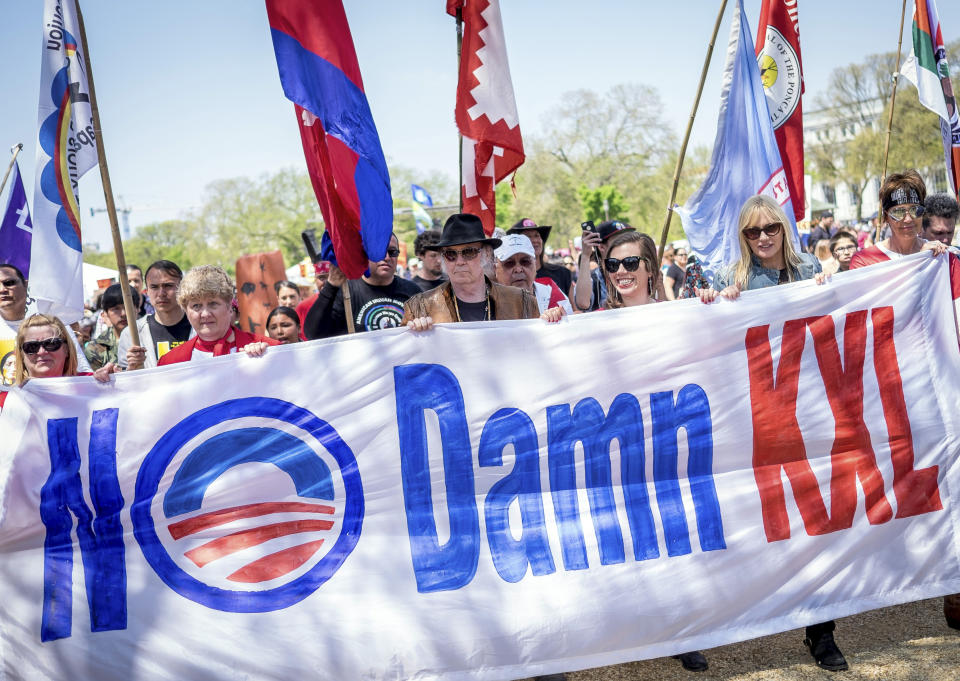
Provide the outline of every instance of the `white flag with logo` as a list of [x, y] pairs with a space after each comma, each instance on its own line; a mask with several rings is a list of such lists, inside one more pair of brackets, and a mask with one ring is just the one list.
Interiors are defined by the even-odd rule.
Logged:
[[38, 116], [38, 138], [34, 206], [34, 228], [30, 283], [30, 294], [36, 298], [39, 311], [57, 315], [68, 323], [80, 318], [83, 307], [82, 263], [82, 239], [78, 190], [79, 178], [98, 163], [88, 83], [88, 63], [81, 44], [75, 0], [46, 0], [44, 7], [41, 76]]

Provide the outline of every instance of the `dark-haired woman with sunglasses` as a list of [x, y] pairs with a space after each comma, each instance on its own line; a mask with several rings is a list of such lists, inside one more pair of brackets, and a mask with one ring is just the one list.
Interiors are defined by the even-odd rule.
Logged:
[[[22, 386], [31, 379], [51, 378], [91, 374], [78, 372], [78, 352], [64, 324], [56, 317], [38, 314], [29, 317], [21, 324], [16, 338], [14, 380], [17, 386]], [[109, 381], [109, 375], [119, 370], [114, 364], [109, 363], [93, 374], [100, 382]], [[4, 405], [7, 393], [0, 391], [0, 409]]]
[[797, 251], [787, 233], [789, 221], [781, 207], [770, 197], [763, 195], [749, 197], [741, 209], [738, 221], [739, 229], [740, 259], [722, 268], [714, 278], [712, 289], [700, 289], [699, 294], [702, 302], [707, 303], [714, 301], [718, 296], [734, 300], [744, 291], [814, 278], [821, 284], [825, 279], [820, 263], [813, 255]]
[[651, 237], [643, 233], [634, 231], [625, 231], [615, 236], [609, 243], [603, 263], [608, 282], [605, 309], [637, 306], [657, 302], [655, 296], [661, 275], [656, 247]]
[[[890, 236], [855, 254], [850, 261], [850, 269], [892, 260], [924, 250], [932, 250], [935, 257], [947, 251], [947, 247], [939, 241], [927, 241], [921, 236], [922, 228], [923, 203], [926, 197], [925, 183], [917, 171], [910, 171], [890, 175], [881, 187], [879, 197], [886, 225], [890, 228]], [[951, 254], [950, 262], [952, 287], [955, 301], [960, 295], [960, 261]]]

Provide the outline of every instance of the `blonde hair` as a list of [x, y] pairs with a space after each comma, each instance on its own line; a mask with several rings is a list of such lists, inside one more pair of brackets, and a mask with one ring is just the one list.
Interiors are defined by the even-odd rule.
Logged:
[[201, 265], [190, 269], [184, 276], [180, 284], [177, 296], [177, 302], [182, 308], [186, 308], [191, 302], [208, 298], [219, 298], [231, 304], [235, 294], [235, 287], [233, 281], [224, 269], [218, 266], [210, 265]]
[[745, 288], [752, 268], [752, 251], [746, 238], [743, 233], [743, 229], [752, 223], [760, 215], [764, 221], [779, 222], [782, 226], [781, 230], [782, 238], [781, 250], [789, 281], [794, 281], [794, 271], [802, 262], [799, 254], [795, 251], [789, 234], [790, 222], [780, 205], [770, 197], [765, 195], [754, 195], [747, 199], [740, 210], [738, 221], [738, 236], [741, 252], [741, 256], [734, 269], [734, 281], [741, 289]]
[[817, 242], [815, 249], [815, 257], [821, 261], [829, 260], [832, 256], [830, 245], [830, 240], [822, 239]]
[[19, 328], [16, 339], [15, 369], [14, 380], [18, 386], [22, 386], [31, 378], [24, 362], [24, 354], [21, 346], [25, 339], [27, 329], [45, 326], [53, 327], [56, 331], [56, 337], [63, 339], [67, 352], [67, 357], [65, 361], [62, 376], [72, 376], [76, 375], [78, 363], [77, 349], [68, 330], [61, 320], [56, 317], [42, 314], [34, 314], [23, 321]]

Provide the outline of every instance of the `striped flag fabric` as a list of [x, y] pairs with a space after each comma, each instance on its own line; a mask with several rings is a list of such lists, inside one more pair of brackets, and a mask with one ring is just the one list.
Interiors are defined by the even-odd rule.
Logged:
[[899, 72], [917, 88], [920, 102], [939, 116], [948, 178], [955, 194], [960, 193], [960, 118], [950, 76], [944, 41], [935, 0], [918, 0], [914, 6], [912, 29], [912, 49]]
[[802, 96], [804, 89], [800, 44], [797, 0], [762, 0], [756, 42], [756, 53], [769, 110], [769, 114], [783, 163], [793, 205], [795, 220], [802, 220], [805, 212], [804, 158], [802, 112]]
[[389, 177], [386, 162], [364, 88], [350, 29], [341, 0], [265, 0], [281, 83], [286, 97], [294, 103], [309, 175], [341, 268], [348, 278], [358, 278], [367, 270], [367, 259], [378, 261], [385, 257], [393, 225], [393, 211]]
[[450, 14], [462, 13], [464, 27], [455, 112], [456, 122], [462, 136], [462, 211], [480, 216], [486, 234], [491, 236], [495, 228], [495, 185], [516, 170], [525, 159], [514, 92], [511, 79], [498, 0], [448, 0], [446, 8]]
[[38, 142], [33, 212], [34, 227], [31, 250], [30, 294], [36, 298], [38, 311], [58, 316], [66, 323], [77, 321], [83, 314], [82, 238], [78, 190], [79, 178], [99, 163], [88, 86], [88, 62], [81, 43], [75, 0], [46, 0], [44, 4], [41, 77], [38, 111]]
[[11, 175], [9, 192], [6, 209], [0, 222], [0, 262], [14, 265], [23, 273], [26, 278], [30, 277], [31, 246], [33, 227], [24, 187], [18, 164], [15, 160]]

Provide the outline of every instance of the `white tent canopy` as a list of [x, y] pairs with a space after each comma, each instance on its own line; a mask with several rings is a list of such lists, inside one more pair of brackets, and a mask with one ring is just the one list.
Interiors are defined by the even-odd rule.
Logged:
[[82, 265], [82, 272], [84, 301], [89, 300], [99, 289], [98, 280], [111, 279], [118, 280], [119, 275], [118, 270], [95, 265], [84, 262]]

